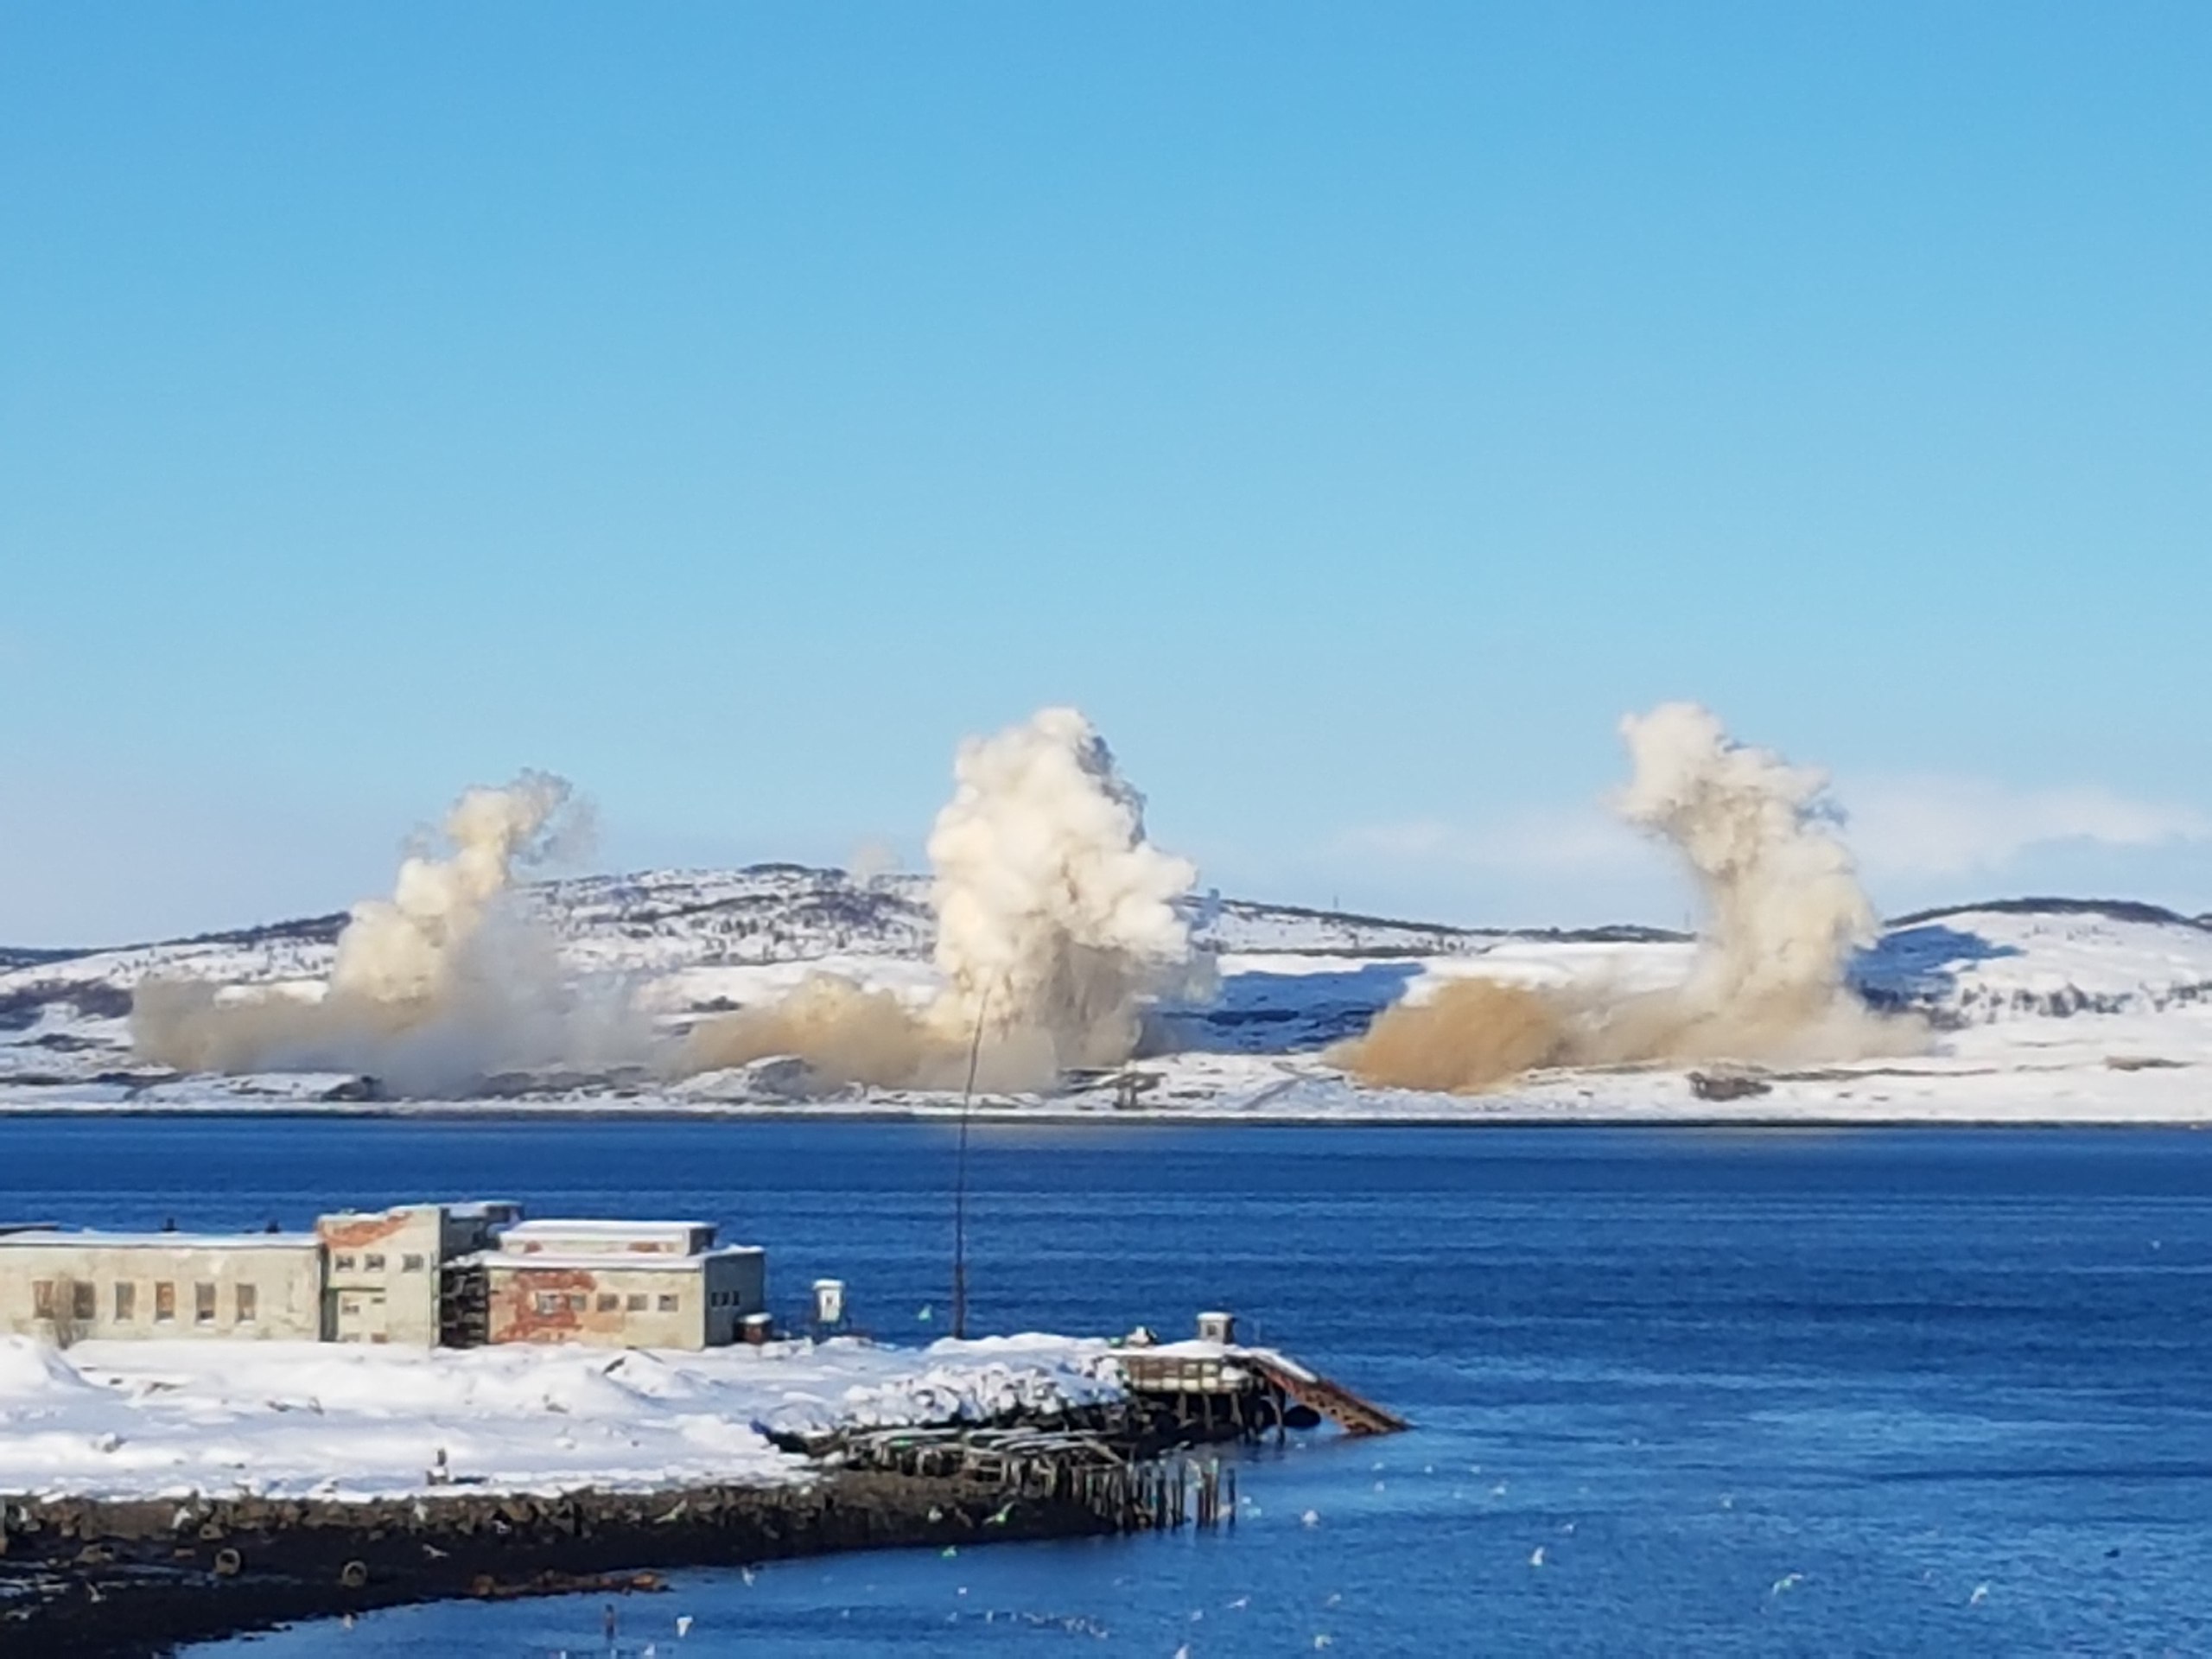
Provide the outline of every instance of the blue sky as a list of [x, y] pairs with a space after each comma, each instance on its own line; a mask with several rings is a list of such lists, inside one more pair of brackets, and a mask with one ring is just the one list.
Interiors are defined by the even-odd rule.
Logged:
[[385, 885], [398, 842], [466, 785], [537, 766], [569, 774], [600, 804], [602, 865], [843, 857], [878, 838], [916, 858], [958, 737], [1067, 701], [1091, 713], [1151, 799], [1153, 830], [1229, 892], [1492, 922], [1681, 918], [1688, 900], [1662, 861], [1603, 826], [1621, 712], [1675, 696], [1707, 701], [1743, 736], [1830, 770], [1885, 906], [2034, 889], [2118, 892], [2212, 910], [2212, 12], [2200, 6], [506, 6], [5, 5], [0, 35], [0, 942], [100, 941], [333, 907]]

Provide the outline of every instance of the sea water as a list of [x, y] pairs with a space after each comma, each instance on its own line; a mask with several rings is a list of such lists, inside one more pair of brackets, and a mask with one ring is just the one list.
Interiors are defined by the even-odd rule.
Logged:
[[[944, 1652], [1187, 1654], [2206, 1652], [2212, 1632], [2212, 1135], [2144, 1130], [1758, 1131], [1168, 1127], [976, 1128], [969, 1164], [971, 1328], [1183, 1335], [1201, 1307], [1235, 1309], [1249, 1338], [1281, 1346], [1414, 1421], [1411, 1433], [1363, 1441], [1321, 1432], [1243, 1456], [1237, 1526], [1217, 1534], [823, 1558], [672, 1576], [671, 1592], [616, 1602], [613, 1651], [657, 1657]], [[697, 1217], [769, 1249], [772, 1300], [795, 1319], [817, 1274], [848, 1280], [856, 1319], [885, 1341], [925, 1342], [948, 1329], [953, 1128], [853, 1122], [0, 1121], [0, 1214], [118, 1226], [303, 1227], [318, 1210], [435, 1197], [516, 1197], [536, 1212]], [[606, 1655], [607, 1600], [589, 1599], [405, 1609], [194, 1650], [263, 1656]]]

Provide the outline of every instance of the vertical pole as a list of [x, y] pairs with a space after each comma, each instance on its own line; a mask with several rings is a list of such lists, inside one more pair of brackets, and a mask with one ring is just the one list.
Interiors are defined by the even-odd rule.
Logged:
[[959, 1340], [966, 1338], [967, 1285], [965, 1252], [965, 1219], [970, 1108], [976, 1075], [988, 995], [988, 985], [978, 1004], [961, 1106], [957, 1159], [955, 1203], [955, 1232], [952, 1294], [953, 1336]]

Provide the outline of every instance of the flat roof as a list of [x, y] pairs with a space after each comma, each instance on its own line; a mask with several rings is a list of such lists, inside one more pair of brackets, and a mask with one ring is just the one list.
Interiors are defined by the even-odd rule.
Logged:
[[170, 1231], [143, 1232], [55, 1231], [0, 1233], [0, 1249], [156, 1249], [176, 1251], [211, 1249], [276, 1249], [319, 1252], [322, 1244], [314, 1235], [264, 1233], [209, 1235]]
[[462, 1259], [469, 1264], [512, 1272], [586, 1272], [599, 1274], [635, 1271], [669, 1272], [696, 1270], [710, 1262], [765, 1255], [763, 1246], [725, 1246], [709, 1251], [686, 1255], [635, 1253], [519, 1254], [486, 1251]]
[[568, 1236], [624, 1236], [649, 1232], [713, 1230], [715, 1224], [694, 1220], [637, 1220], [596, 1218], [535, 1218], [515, 1223], [504, 1230], [503, 1237], [522, 1237]]

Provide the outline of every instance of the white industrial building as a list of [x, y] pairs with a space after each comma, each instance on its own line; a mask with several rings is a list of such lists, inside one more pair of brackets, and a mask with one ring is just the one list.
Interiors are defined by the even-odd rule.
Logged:
[[342, 1212], [319, 1217], [314, 1235], [68, 1232], [46, 1226], [0, 1227], [0, 1334], [29, 1334], [63, 1344], [83, 1339], [282, 1339], [454, 1347], [518, 1341], [697, 1349], [765, 1334], [766, 1253], [756, 1247], [716, 1247], [715, 1226], [699, 1222], [524, 1221], [518, 1204], [412, 1205], [372, 1213]]
[[165, 1232], [140, 1234], [27, 1230], [0, 1234], [0, 1333], [38, 1335], [63, 1344], [81, 1339], [317, 1339], [324, 1334], [324, 1282], [321, 1247], [315, 1238], [276, 1235], [197, 1236]]
[[501, 1231], [496, 1247], [464, 1266], [484, 1275], [488, 1313], [487, 1339], [493, 1342], [575, 1342], [598, 1345], [693, 1349], [734, 1343], [765, 1306], [765, 1252], [756, 1247], [715, 1247], [716, 1229], [709, 1224], [548, 1220], [518, 1224]]

